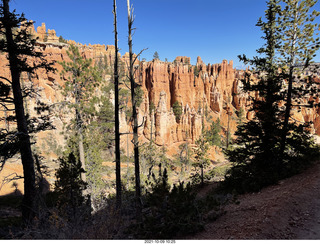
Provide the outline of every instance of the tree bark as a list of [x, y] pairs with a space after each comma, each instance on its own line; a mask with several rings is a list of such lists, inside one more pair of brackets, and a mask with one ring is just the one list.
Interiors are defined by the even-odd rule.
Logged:
[[136, 204], [136, 208], [137, 218], [140, 219], [141, 215], [141, 211], [142, 207], [141, 203], [141, 199], [140, 176], [139, 153], [138, 130], [138, 125], [137, 112], [135, 94], [135, 89], [136, 85], [134, 77], [134, 69], [133, 65], [134, 65], [132, 46], [132, 30], [133, 18], [131, 14], [130, 0], [127, 0], [128, 18], [128, 28], [129, 36], [128, 34], [129, 55], [130, 65], [129, 72], [129, 76], [131, 87], [131, 96], [132, 108], [133, 124], [134, 122], [133, 129], [133, 135], [134, 153], [135, 175], [135, 186]]
[[292, 98], [293, 80], [293, 69], [294, 68], [290, 67], [290, 71], [289, 76], [288, 85], [287, 100], [286, 105], [285, 116], [282, 131], [281, 143], [280, 152], [280, 161], [282, 164], [284, 157], [284, 153], [286, 145], [286, 141], [288, 130], [289, 120], [291, 111], [292, 103]]
[[[284, 158], [284, 154], [287, 141], [287, 135], [288, 131], [289, 121], [292, 105], [293, 80], [294, 69], [296, 54], [295, 47], [296, 49], [298, 27], [297, 26], [298, 12], [296, 11], [294, 15], [294, 26], [292, 40], [290, 55], [290, 64], [289, 69], [288, 84], [288, 88], [286, 106], [284, 122], [282, 130], [282, 132], [280, 150], [280, 162], [282, 163]], [[298, 9], [299, 3], [297, 0], [296, 5], [296, 9]]]
[[[82, 121], [81, 115], [78, 109], [76, 109], [76, 118], [77, 130], [79, 138], [78, 146], [79, 152], [79, 157], [81, 164], [81, 166], [84, 171], [86, 170], [85, 157], [83, 141]], [[86, 172], [82, 172], [81, 175], [81, 180], [85, 182], [86, 182]], [[77, 98], [76, 99], [76, 104], [79, 104], [79, 102]], [[85, 195], [85, 192], [84, 193]]]
[[[79, 154], [80, 158], [81, 166], [84, 171], [86, 171], [85, 156], [84, 151], [83, 138], [82, 129], [80, 129], [79, 132]], [[82, 181], [86, 182], [86, 174], [87, 173], [83, 172], [82, 171], [81, 176]]]
[[114, 24], [115, 44], [115, 56], [114, 71], [114, 75], [115, 103], [115, 151], [116, 173], [116, 205], [118, 209], [121, 208], [121, 200], [122, 202], [121, 195], [122, 191], [121, 180], [121, 171], [120, 146], [120, 142], [119, 121], [119, 82], [118, 61], [118, 40], [117, 25], [116, 0], [114, 0], [113, 3]]
[[27, 120], [25, 115], [23, 98], [22, 93], [20, 81], [20, 76], [21, 72], [19, 68], [17, 53], [16, 47], [14, 42], [13, 37], [12, 31], [10, 23], [9, 0], [3, 0], [4, 17], [3, 22], [6, 34], [8, 56], [11, 74], [12, 82], [12, 88], [14, 100], [16, 118], [17, 122], [18, 134], [20, 145], [20, 149], [21, 159], [23, 167], [24, 181], [24, 194], [22, 206], [22, 218], [25, 223], [29, 223], [36, 215], [37, 209], [37, 205], [35, 200], [36, 196], [35, 176], [34, 161], [32, 155], [30, 137], [28, 131], [27, 124]]

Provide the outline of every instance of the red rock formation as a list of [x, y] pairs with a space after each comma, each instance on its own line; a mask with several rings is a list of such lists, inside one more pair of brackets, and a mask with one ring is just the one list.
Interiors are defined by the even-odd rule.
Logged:
[[[140, 113], [145, 114], [146, 119], [144, 136], [149, 139], [150, 126], [149, 105], [151, 103], [158, 106], [155, 115], [155, 132], [156, 144], [161, 145], [169, 145], [173, 143], [189, 140], [193, 142], [201, 136], [202, 126], [202, 120], [205, 110], [212, 113], [215, 119], [219, 117], [224, 119], [226, 116], [222, 115], [225, 104], [229, 104], [233, 101], [234, 91], [234, 86], [238, 84], [235, 76], [236, 72], [232, 66], [232, 60], [229, 64], [224, 60], [222, 64], [210, 65], [206, 66], [198, 56], [196, 68], [200, 71], [197, 77], [194, 72], [194, 67], [190, 65], [190, 58], [184, 57], [177, 57], [173, 63], [163, 62], [159, 60], [154, 60], [151, 62], [142, 62], [140, 66], [139, 74], [139, 80], [143, 90], [145, 101], [141, 107]], [[176, 100], [183, 106], [183, 112], [179, 124], [175, 120], [171, 108]], [[233, 129], [235, 129], [235, 123], [231, 123]], [[243, 103], [244, 99], [236, 98]], [[225, 119], [221, 123], [226, 124]]]
[[[203, 125], [208, 128], [209, 116], [214, 121], [219, 117], [223, 128], [223, 133], [226, 133], [227, 123], [229, 118], [232, 133], [236, 128], [236, 120], [235, 111], [241, 108], [245, 110], [247, 119], [252, 119], [254, 112], [248, 112], [249, 103], [247, 94], [242, 93], [240, 80], [244, 72], [233, 69], [233, 62], [224, 60], [221, 64], [205, 64], [198, 56], [196, 66], [190, 65], [190, 58], [181, 56], [176, 58], [173, 63], [156, 60], [149, 62], [142, 62], [136, 61], [136, 81], [139, 82], [144, 92], [144, 99], [139, 109], [138, 114], [140, 127], [139, 134], [141, 142], [148, 142], [152, 138], [159, 147], [163, 145], [173, 148], [185, 141], [193, 143], [201, 136]], [[59, 42], [54, 30], [48, 30], [48, 36], [46, 32], [46, 27], [43, 22], [35, 32], [34, 27], [30, 26], [30, 33], [39, 38], [37, 45], [38, 50], [43, 52], [49, 62], [55, 62], [56, 73], [48, 73], [44, 70], [39, 69], [34, 77], [23, 74], [22, 79], [25, 85], [33, 85], [37, 89], [42, 101], [49, 105], [62, 101], [63, 97], [58, 86], [63, 86], [65, 81], [59, 76], [62, 68], [57, 61], [70, 61], [66, 52], [70, 44], [77, 45], [85, 58], [91, 58], [95, 60], [106, 57], [108, 65], [113, 66], [115, 48], [111, 45], [83, 45], [69, 39], [68, 44]], [[51, 118], [56, 130], [48, 132], [41, 132], [36, 137], [39, 147], [47, 149], [47, 142], [49, 137], [60, 145], [64, 145], [64, 138], [60, 133], [63, 129], [63, 122], [70, 120], [69, 114], [57, 109], [57, 115]], [[311, 109], [303, 108], [300, 112], [294, 111], [294, 118], [302, 122], [314, 122], [313, 131], [320, 136], [320, 109], [315, 108]], [[6, 56], [2, 53], [0, 57], [0, 64], [1, 76], [11, 79]], [[133, 130], [126, 120], [124, 111], [120, 111], [120, 130], [122, 134]], [[178, 123], [171, 107], [177, 101], [183, 108], [183, 112]], [[132, 151], [131, 135], [121, 137], [121, 147], [126, 151], [128, 146], [130, 151]], [[28, 99], [26, 105], [32, 117], [37, 115], [33, 111], [37, 99]], [[12, 124], [6, 124], [4, 120], [0, 120], [0, 128], [16, 126]], [[130, 55], [126, 54], [121, 57], [122, 63], [128, 63]], [[148, 111], [152, 102], [157, 108], [153, 111]], [[10, 115], [0, 111], [0, 118]], [[228, 116], [226, 110], [229, 106], [232, 115]], [[314, 78], [314, 82], [320, 82], [320, 78]], [[58, 157], [50, 152], [50, 158]], [[111, 80], [111, 75], [105, 78]], [[316, 102], [319, 102], [320, 98], [316, 98]], [[47, 42], [43, 42], [47, 38]]]
[[[144, 92], [144, 100], [139, 109], [139, 121], [143, 125], [138, 129], [142, 141], [150, 140], [152, 131], [152, 137], [158, 145], [165, 145], [169, 146], [177, 142], [189, 141], [194, 142], [201, 135], [202, 125], [207, 126], [207, 119], [203, 120], [205, 111], [214, 121], [219, 117], [223, 127], [226, 128], [228, 117], [225, 107], [230, 107], [234, 115], [230, 120], [230, 127], [233, 132], [236, 128], [235, 111], [241, 108], [247, 109], [249, 103], [247, 96], [241, 92], [241, 84], [240, 79], [243, 75], [243, 71], [238, 71], [233, 68], [233, 62], [224, 60], [219, 64], [205, 64], [198, 56], [196, 66], [190, 65], [190, 58], [181, 56], [176, 58], [173, 63], [156, 60], [149, 62], [135, 62], [139, 67], [136, 73], [136, 79], [140, 84]], [[35, 31], [31, 27], [30, 31], [39, 37], [38, 48], [46, 54], [48, 61], [69, 61], [66, 52], [69, 44], [78, 45], [84, 57], [94, 59], [106, 57], [109, 65], [113, 64], [115, 47], [111, 45], [82, 45], [70, 40], [67, 44], [59, 43], [54, 31], [49, 31], [48, 42], [43, 42], [46, 32], [46, 27], [44, 23]], [[48, 73], [40, 69], [30, 82], [39, 88], [39, 92], [45, 103], [52, 104], [62, 100], [62, 96], [57, 86], [63, 86], [64, 82], [60, 76], [61, 66], [56, 62], [57, 73]], [[295, 112], [295, 118], [303, 121], [314, 121], [315, 132], [320, 135], [320, 126], [319, 111], [315, 109], [302, 109], [301, 113]], [[183, 111], [179, 123], [177, 123], [171, 107], [177, 101], [182, 105]], [[3, 76], [9, 77], [6, 56], [2, 54], [0, 58], [0, 64]], [[123, 112], [121, 119], [121, 129], [123, 133], [130, 130]], [[123, 63], [128, 63], [129, 57], [127, 53], [121, 57]], [[149, 107], [152, 102], [156, 107], [154, 113], [150, 113]], [[62, 122], [58, 118], [54, 118], [58, 126], [62, 128]], [[250, 120], [254, 114], [247, 112], [246, 117]], [[55, 132], [58, 138], [59, 132]], [[30, 104], [35, 103], [30, 100]]]
[[48, 29], [48, 35], [47, 42], [58, 43], [59, 41], [59, 39], [56, 35], [56, 34], [55, 30], [52, 30]]
[[176, 58], [174, 62], [177, 62], [190, 65], [190, 59], [191, 61], [190, 57], [183, 56], [180, 56], [176, 57]]
[[42, 23], [42, 25], [38, 27], [37, 28], [37, 37], [39, 38], [38, 40], [42, 42], [44, 41], [47, 36], [46, 30], [46, 26], [45, 23]]

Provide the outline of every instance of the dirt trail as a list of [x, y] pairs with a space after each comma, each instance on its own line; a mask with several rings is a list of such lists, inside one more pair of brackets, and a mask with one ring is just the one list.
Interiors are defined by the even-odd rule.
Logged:
[[320, 164], [316, 164], [301, 174], [282, 181], [277, 185], [263, 189], [260, 193], [248, 194], [239, 197], [240, 204], [230, 204], [225, 207], [227, 213], [214, 222], [210, 223], [205, 226], [205, 230], [192, 237], [186, 239], [283, 239], [320, 239]]

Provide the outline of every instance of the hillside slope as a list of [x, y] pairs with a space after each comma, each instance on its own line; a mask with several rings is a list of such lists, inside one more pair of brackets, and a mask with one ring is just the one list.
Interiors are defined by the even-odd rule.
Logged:
[[230, 204], [225, 207], [227, 213], [214, 222], [207, 224], [204, 231], [197, 234], [191, 237], [187, 237], [187, 239], [279, 239], [320, 239], [320, 164], [318, 163], [302, 173], [282, 181], [277, 185], [263, 189], [262, 192], [243, 195], [239, 197], [240, 204]]

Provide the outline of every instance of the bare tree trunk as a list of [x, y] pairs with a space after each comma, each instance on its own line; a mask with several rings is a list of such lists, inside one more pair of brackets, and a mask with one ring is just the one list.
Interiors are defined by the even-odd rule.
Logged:
[[200, 167], [201, 169], [201, 186], [204, 186], [204, 171], [203, 167], [204, 169], [203, 162]]
[[11, 15], [9, 11], [9, 0], [3, 0], [4, 17], [3, 22], [6, 34], [7, 45], [9, 62], [12, 80], [12, 87], [14, 100], [16, 119], [17, 121], [18, 135], [20, 143], [20, 149], [21, 159], [23, 167], [24, 181], [24, 196], [22, 206], [22, 216], [23, 220], [27, 223], [31, 221], [36, 215], [37, 205], [35, 199], [36, 195], [35, 176], [34, 162], [31, 149], [30, 137], [28, 131], [27, 124], [27, 120], [25, 115], [23, 99], [20, 81], [21, 70], [20, 72], [18, 65], [17, 51], [14, 43], [12, 31], [10, 22], [11, 20]]
[[140, 219], [142, 206], [141, 201], [140, 175], [139, 154], [138, 130], [137, 108], [136, 107], [135, 91], [136, 85], [134, 77], [134, 68], [133, 66], [134, 64], [132, 46], [132, 26], [134, 19], [132, 15], [132, 11], [130, 5], [130, 0], [127, 0], [128, 18], [128, 28], [129, 36], [128, 34], [129, 55], [130, 65], [129, 72], [129, 76], [131, 87], [131, 96], [132, 108], [133, 124], [134, 122], [133, 129], [133, 135], [134, 153], [135, 175], [135, 184], [136, 202], [136, 206], [137, 218]]
[[288, 88], [286, 105], [285, 116], [282, 131], [281, 143], [280, 150], [280, 163], [282, 163], [284, 155], [284, 153], [286, 145], [286, 141], [288, 130], [289, 120], [291, 111], [292, 103], [292, 99], [293, 81], [293, 69], [291, 66], [290, 71], [288, 83]]
[[[85, 156], [84, 151], [83, 138], [82, 129], [80, 129], [79, 132], [79, 154], [80, 158], [81, 166], [83, 170], [86, 171]], [[82, 181], [86, 182], [86, 173], [84, 172], [82, 174], [81, 172], [81, 177]]]
[[120, 162], [121, 164], [120, 157], [120, 143], [119, 122], [119, 84], [118, 63], [118, 40], [117, 25], [116, 0], [114, 0], [113, 3], [114, 24], [115, 44], [115, 53], [114, 74], [114, 78], [115, 100], [115, 147], [116, 175], [116, 202], [117, 208], [121, 208], [121, 167]]
[[8, 118], [8, 116], [6, 108], [4, 107], [5, 122], [6, 128], [8, 132], [10, 129]]
[[[79, 152], [79, 156], [81, 164], [82, 169], [85, 171], [86, 169], [85, 161], [85, 157], [83, 141], [82, 121], [81, 115], [78, 109], [76, 109], [76, 118], [77, 130], [79, 138], [78, 146]], [[81, 179], [82, 181], [86, 182], [86, 173], [84, 172], [82, 173], [81, 174]], [[77, 97], [76, 99], [76, 103], [79, 104]]]

